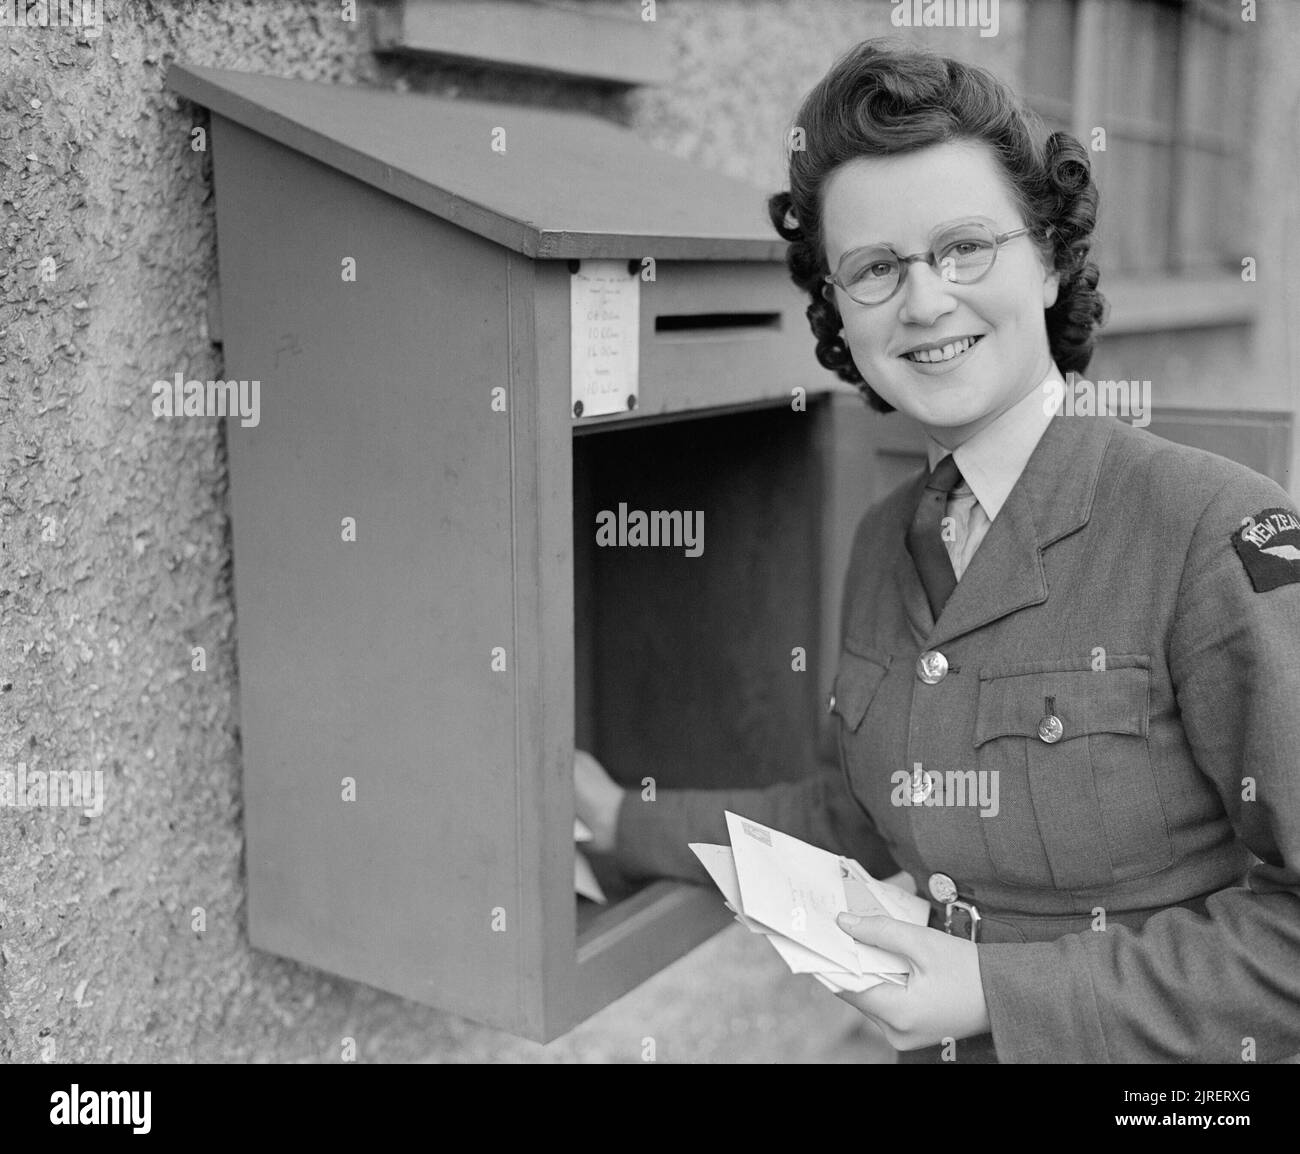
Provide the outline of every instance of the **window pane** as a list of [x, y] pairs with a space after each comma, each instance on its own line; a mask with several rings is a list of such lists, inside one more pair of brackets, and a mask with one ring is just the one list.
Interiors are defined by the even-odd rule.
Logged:
[[1206, 271], [1234, 263], [1232, 253], [1240, 246], [1244, 221], [1229, 200], [1231, 193], [1225, 182], [1225, 159], [1217, 153], [1188, 149], [1184, 155], [1185, 178], [1182, 182], [1183, 202], [1183, 264], [1185, 269]]
[[1184, 90], [1187, 95], [1186, 124], [1194, 130], [1222, 131], [1226, 126], [1226, 110], [1229, 102], [1222, 88], [1223, 83], [1228, 74], [1228, 33], [1194, 17], [1189, 17], [1189, 41], [1186, 67], [1188, 71], [1187, 84]]
[[1110, 0], [1101, 7], [1102, 42], [1100, 47], [1103, 75], [1101, 86], [1103, 112], [1134, 118], [1166, 132], [1172, 132], [1174, 119], [1178, 33], [1178, 9], [1152, 0]]
[[1176, 83], [1180, 28], [1180, 13], [1176, 7], [1161, 4], [1150, 7], [1151, 17], [1147, 47], [1149, 53], [1147, 70], [1150, 74], [1149, 83], [1151, 88], [1150, 105], [1152, 118], [1163, 124], [1174, 125], [1177, 100]]
[[1098, 187], [1100, 198], [1098, 224], [1094, 234], [1094, 245], [1092, 257], [1102, 271], [1104, 276], [1113, 276], [1122, 271], [1122, 211], [1117, 209], [1111, 173], [1105, 154], [1093, 154], [1093, 175]]
[[1074, 82], [1073, 57], [1074, 0], [1039, 0], [1028, 6], [1026, 29], [1026, 45], [1025, 90], [1028, 95], [1042, 95], [1064, 100], [1072, 99]]
[[1169, 265], [1168, 235], [1171, 198], [1170, 146], [1122, 138], [1112, 134], [1109, 141], [1107, 165], [1109, 178], [1102, 210], [1119, 242], [1119, 270], [1131, 273], [1155, 273]]
[[[1102, 125], [1107, 131], [1107, 152], [1091, 154], [1102, 199], [1101, 219], [1095, 239], [1095, 257], [1109, 273], [1146, 274], [1221, 267], [1244, 242], [1230, 199], [1250, 133], [1245, 118], [1250, 90], [1250, 55], [1239, 25], [1239, 0], [1191, 3], [1180, 0], [1102, 0], [1094, 6], [1079, 0], [1033, 0], [1026, 4], [1025, 90], [1050, 130]], [[1086, 74], [1075, 73], [1075, 60], [1089, 61]], [[1232, 19], [1205, 13], [1208, 6], [1228, 14]], [[1091, 35], [1087, 45], [1077, 43], [1077, 34]]]

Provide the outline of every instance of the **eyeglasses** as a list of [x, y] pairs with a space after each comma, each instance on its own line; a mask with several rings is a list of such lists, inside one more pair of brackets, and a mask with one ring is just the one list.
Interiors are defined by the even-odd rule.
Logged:
[[980, 223], [963, 223], [945, 230], [935, 241], [929, 251], [906, 256], [899, 255], [891, 246], [873, 245], [852, 250], [843, 256], [835, 273], [825, 276], [822, 294], [828, 301], [833, 298], [832, 286], [838, 286], [853, 300], [864, 305], [882, 304], [895, 295], [905, 279], [908, 265], [924, 259], [944, 281], [964, 285], [973, 284], [986, 276], [993, 266], [999, 248], [1008, 241], [1029, 233], [1028, 226], [997, 234]]

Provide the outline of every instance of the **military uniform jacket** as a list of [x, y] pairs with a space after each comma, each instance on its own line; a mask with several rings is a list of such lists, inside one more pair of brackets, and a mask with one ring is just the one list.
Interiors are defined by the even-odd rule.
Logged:
[[[627, 871], [707, 880], [685, 842], [727, 840], [722, 810], [728, 808], [860, 862], [877, 877], [906, 869], [924, 896], [932, 873], [947, 874], [984, 915], [977, 950], [997, 1060], [1119, 1062], [1286, 1060], [1300, 1055], [1300, 521], [1287, 494], [1269, 479], [1215, 455], [1165, 441], [1110, 417], [1059, 417], [1052, 420], [936, 623], [903, 540], [925, 476], [894, 491], [865, 515], [857, 531], [844, 592], [842, 638], [833, 702], [839, 720], [841, 770], [762, 790], [662, 792], [650, 803], [630, 792], [619, 813], [618, 856]], [[942, 653], [948, 670], [931, 684], [917, 670], [922, 653]], [[929, 804], [910, 804], [918, 765], [934, 786]], [[996, 773], [997, 808], [970, 803], [982, 780], [987, 800]], [[1044, 741], [1039, 726], [1047, 715], [1060, 720], [1060, 738]]]

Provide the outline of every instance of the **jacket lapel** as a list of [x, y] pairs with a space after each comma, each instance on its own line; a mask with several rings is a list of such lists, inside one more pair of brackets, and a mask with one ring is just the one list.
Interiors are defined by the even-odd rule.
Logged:
[[1113, 429], [1114, 417], [1056, 417], [1049, 424], [1006, 501], [935, 623], [914, 565], [904, 547], [895, 573], [909, 618], [927, 648], [935, 648], [1023, 608], [1044, 602], [1049, 594], [1041, 556], [1043, 550], [1087, 523], [1098, 483], [1102, 458]]

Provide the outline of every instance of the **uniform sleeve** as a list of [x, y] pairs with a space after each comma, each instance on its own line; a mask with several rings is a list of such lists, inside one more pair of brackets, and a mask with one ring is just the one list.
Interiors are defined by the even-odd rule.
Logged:
[[826, 768], [798, 782], [744, 790], [658, 790], [654, 800], [644, 800], [636, 790], [629, 790], [619, 810], [614, 856], [622, 869], [631, 877], [665, 876], [712, 885], [710, 878], [688, 846], [689, 842], [730, 844], [723, 811], [728, 810], [835, 853], [856, 859], [871, 875], [885, 879], [898, 871], [885, 844], [869, 818], [849, 793], [841, 772]]
[[1278, 486], [1255, 477], [1234, 480], [1219, 491], [1199, 520], [1187, 556], [1168, 644], [1169, 665], [1188, 742], [1198, 769], [1212, 781], [1239, 838], [1259, 860], [1242, 885], [1211, 895], [1203, 914], [1173, 908], [1151, 916], [1139, 931], [1112, 925], [1107, 931], [1072, 934], [1050, 943], [979, 946], [980, 970], [995, 1045], [1001, 1061], [1146, 1062], [1279, 1062], [1300, 1054], [1300, 579], [1300, 561], [1291, 561], [1290, 580], [1259, 592], [1231, 540], [1245, 517], [1294, 505]]

